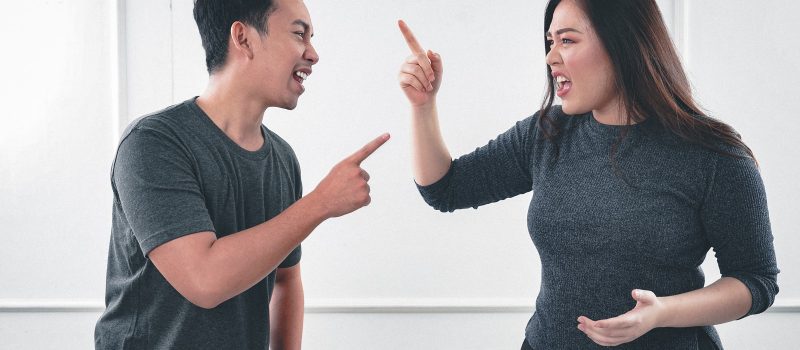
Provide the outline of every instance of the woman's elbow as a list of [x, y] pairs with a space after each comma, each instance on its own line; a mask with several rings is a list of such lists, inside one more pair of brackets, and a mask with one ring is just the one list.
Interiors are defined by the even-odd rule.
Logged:
[[444, 198], [438, 198], [426, 196], [423, 196], [424, 201], [431, 207], [436, 210], [445, 213], [455, 211], [451, 204]]

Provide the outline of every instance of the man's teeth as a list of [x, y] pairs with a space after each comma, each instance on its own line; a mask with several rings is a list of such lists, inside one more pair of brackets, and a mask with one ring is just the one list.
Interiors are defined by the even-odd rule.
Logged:
[[309, 75], [305, 73], [300, 71], [296, 71], [295, 74], [295, 75], [299, 77], [303, 80], [306, 80], [308, 76]]

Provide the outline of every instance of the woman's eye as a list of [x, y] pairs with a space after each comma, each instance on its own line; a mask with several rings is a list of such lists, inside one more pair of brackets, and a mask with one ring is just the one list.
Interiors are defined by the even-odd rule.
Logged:
[[554, 41], [549, 39], [548, 40], [547, 38], [546, 43], [548, 47], [552, 47], [554, 45]]
[[562, 44], [570, 44], [575, 42], [570, 39], [567, 39], [565, 38], [561, 40]]

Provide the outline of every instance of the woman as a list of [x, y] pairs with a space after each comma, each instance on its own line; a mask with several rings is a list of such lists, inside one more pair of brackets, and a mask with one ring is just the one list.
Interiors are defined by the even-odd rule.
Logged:
[[[654, 0], [550, 0], [545, 13], [545, 46], [549, 88], [541, 110], [470, 154], [452, 161], [438, 128], [436, 95], [442, 81], [443, 64], [440, 55], [422, 49], [404, 22], [398, 23], [413, 54], [402, 64], [398, 80], [412, 106], [414, 174], [424, 200], [440, 211], [480, 206], [534, 190], [528, 213], [528, 229], [540, 256], [543, 276], [534, 314], [527, 325], [523, 349], [581, 349], [615, 345], [633, 349], [722, 349], [719, 337], [712, 326], [764, 311], [771, 305], [778, 290], [776, 282], [777, 269], [764, 189], [753, 154], [730, 126], [704, 115], [692, 98], [688, 82]], [[723, 277], [706, 288], [700, 266], [709, 248], [713, 248]], [[559, 96], [563, 105], [554, 107], [554, 94]]]

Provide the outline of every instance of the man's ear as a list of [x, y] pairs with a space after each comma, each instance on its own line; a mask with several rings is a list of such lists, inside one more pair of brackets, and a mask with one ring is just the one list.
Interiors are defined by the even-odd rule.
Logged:
[[232, 52], [237, 52], [246, 56], [247, 58], [252, 59], [253, 57], [253, 52], [249, 29], [245, 24], [239, 21], [235, 21], [232, 25], [230, 31], [231, 46], [230, 48]]

